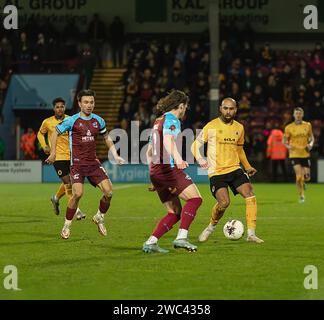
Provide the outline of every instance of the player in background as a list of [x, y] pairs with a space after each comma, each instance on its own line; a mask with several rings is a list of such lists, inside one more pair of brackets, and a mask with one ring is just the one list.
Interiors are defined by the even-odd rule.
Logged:
[[305, 200], [305, 180], [306, 182], [310, 181], [310, 152], [313, 147], [315, 139], [312, 131], [312, 127], [311, 123], [303, 121], [304, 113], [303, 109], [299, 107], [294, 109], [293, 117], [294, 115], [294, 122], [286, 126], [283, 141], [285, 145], [289, 151], [289, 158], [294, 170], [296, 177], [296, 181], [299, 197], [299, 202], [304, 204]]
[[103, 196], [100, 201], [99, 208], [96, 215], [92, 219], [97, 226], [100, 234], [106, 237], [107, 231], [104, 222], [104, 218], [109, 208], [113, 194], [112, 184], [105, 170], [96, 156], [96, 139], [99, 134], [103, 137], [117, 164], [124, 164], [125, 161], [118, 155], [113, 142], [109, 136], [106, 127], [105, 121], [93, 112], [95, 105], [95, 92], [91, 90], [82, 90], [77, 96], [80, 109], [80, 113], [68, 118], [60, 124], [56, 126], [56, 131], [53, 133], [51, 142], [52, 144], [51, 154], [46, 161], [51, 164], [55, 163], [56, 155], [56, 148], [58, 137], [66, 132], [70, 133], [71, 163], [70, 174], [72, 182], [72, 196], [69, 201], [66, 212], [66, 219], [61, 233], [62, 239], [68, 239], [70, 235], [70, 229], [72, 221], [77, 209], [79, 201], [82, 197], [84, 180], [87, 177], [89, 181], [94, 187], [98, 187], [102, 192]]
[[[212, 195], [216, 198], [217, 202], [212, 209], [210, 223], [206, 229], [200, 234], [199, 241], [203, 242], [207, 241], [209, 237], [215, 230], [217, 225], [230, 204], [230, 199], [228, 189], [230, 187], [234, 195], [240, 194], [246, 200], [246, 217], [248, 229], [248, 234], [247, 241], [258, 243], [265, 242], [255, 235], [256, 228], [257, 206], [256, 197], [253, 192], [249, 177], [255, 175], [257, 171], [249, 163], [243, 148], [244, 144], [244, 126], [234, 120], [237, 112], [237, 104], [235, 100], [231, 98], [225, 98], [220, 107], [220, 116], [207, 124], [193, 144], [191, 149], [194, 156], [201, 167], [208, 170]], [[204, 159], [200, 152], [200, 148], [207, 142], [207, 160]], [[242, 164], [246, 172], [246, 174], [240, 166]]]
[[[68, 134], [67, 133], [62, 135], [58, 139], [56, 149], [56, 160], [54, 163], [54, 167], [58, 176], [62, 182], [57, 191], [56, 194], [51, 197], [51, 200], [55, 214], [59, 216], [59, 201], [65, 194], [69, 200], [72, 195], [72, 187], [69, 174], [70, 172], [70, 150]], [[49, 155], [51, 150], [50, 143], [53, 132], [56, 131], [55, 127], [70, 116], [65, 115], [65, 106], [66, 104], [64, 99], [60, 97], [53, 100], [53, 106], [54, 116], [48, 118], [44, 120], [38, 132], [37, 137], [40, 144], [45, 154]], [[78, 209], [76, 215], [77, 220], [85, 219], [86, 216]], [[45, 137], [47, 135], [47, 144]]]
[[[143, 245], [143, 251], [146, 253], [156, 252], [161, 253], [169, 252], [159, 247], [158, 240], [174, 226], [180, 220], [180, 226], [177, 237], [173, 242], [174, 249], [183, 249], [193, 252], [197, 250], [197, 246], [190, 243], [188, 239], [188, 230], [196, 215], [198, 209], [202, 203], [202, 198], [196, 186], [191, 179], [183, 170], [189, 166], [187, 162], [182, 159], [177, 147], [177, 138], [181, 132], [181, 125], [179, 119], [183, 118], [188, 107], [189, 99], [187, 95], [181, 91], [175, 90], [170, 93], [159, 101], [157, 105], [157, 112], [163, 115], [156, 120], [152, 131], [150, 144], [147, 153], [148, 162], [150, 170], [150, 176], [153, 187], [151, 191], [157, 191], [159, 197], [166, 209], [167, 214], [158, 224], [152, 234]], [[185, 206], [182, 209], [180, 198], [186, 202]]]

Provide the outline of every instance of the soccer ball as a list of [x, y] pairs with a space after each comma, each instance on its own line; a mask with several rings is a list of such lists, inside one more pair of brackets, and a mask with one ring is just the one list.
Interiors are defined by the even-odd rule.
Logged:
[[243, 236], [244, 232], [244, 226], [242, 222], [238, 220], [229, 220], [224, 226], [223, 231], [226, 238], [232, 240], [238, 240]]

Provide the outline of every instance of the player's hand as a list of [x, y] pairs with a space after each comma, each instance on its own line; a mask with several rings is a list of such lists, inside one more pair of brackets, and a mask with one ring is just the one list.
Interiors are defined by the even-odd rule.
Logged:
[[152, 183], [148, 188], [148, 191], [153, 192], [157, 191], [156, 190], [154, 186], [153, 185]]
[[308, 144], [306, 147], [306, 151], [310, 152], [312, 149], [312, 145]]
[[188, 162], [182, 160], [181, 162], [177, 163], [176, 164], [177, 168], [181, 170], [183, 170], [189, 167], [189, 166]]
[[54, 154], [50, 154], [50, 156], [44, 161], [49, 164], [53, 164], [55, 161], [56, 155]]
[[198, 161], [198, 163], [202, 169], [207, 170], [209, 168], [209, 164], [208, 164], [207, 160], [206, 160], [202, 158], [201, 157]]
[[43, 150], [46, 155], [50, 155], [50, 147], [49, 146], [45, 146], [47, 147], [43, 148]]
[[258, 171], [254, 168], [252, 167], [248, 170], [246, 170], [247, 172], [250, 177], [254, 176], [257, 172]]
[[121, 157], [120, 158], [119, 156], [115, 158], [115, 160], [118, 165], [124, 165], [126, 161]]

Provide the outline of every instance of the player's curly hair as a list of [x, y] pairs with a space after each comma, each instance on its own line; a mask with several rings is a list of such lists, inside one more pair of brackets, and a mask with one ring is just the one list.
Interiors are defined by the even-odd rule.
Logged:
[[178, 90], [171, 90], [173, 91], [169, 92], [167, 96], [159, 100], [156, 107], [156, 111], [157, 115], [161, 115], [167, 112], [178, 109], [180, 104], [188, 104], [189, 102], [189, 98], [185, 92]]

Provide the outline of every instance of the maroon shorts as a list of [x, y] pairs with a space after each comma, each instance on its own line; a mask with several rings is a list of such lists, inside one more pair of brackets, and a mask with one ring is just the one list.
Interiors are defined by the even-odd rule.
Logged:
[[87, 166], [71, 166], [70, 171], [70, 175], [72, 184], [79, 183], [83, 184], [84, 182], [85, 177], [87, 177], [89, 181], [94, 187], [98, 186], [101, 182], [107, 179], [109, 180], [109, 178], [106, 171], [102, 166], [100, 163], [96, 164]]
[[192, 178], [183, 171], [176, 168], [170, 168], [166, 170], [164, 169], [151, 171], [150, 175], [151, 181], [157, 192], [162, 203], [164, 203], [171, 200], [173, 197], [178, 196], [189, 186], [193, 184]]

